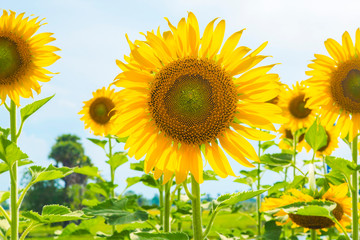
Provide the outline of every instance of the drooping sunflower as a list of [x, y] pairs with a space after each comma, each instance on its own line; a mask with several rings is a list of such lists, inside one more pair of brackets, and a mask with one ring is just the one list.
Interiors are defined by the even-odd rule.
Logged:
[[348, 32], [345, 32], [342, 37], [342, 45], [333, 39], [329, 39], [325, 41], [325, 46], [331, 57], [319, 54], [315, 54], [315, 59], [307, 66], [313, 70], [305, 72], [311, 77], [306, 81], [306, 85], [309, 86], [307, 93], [308, 100], [307, 105], [312, 108], [319, 108], [319, 112], [322, 116], [321, 121], [327, 128], [331, 127], [335, 122], [339, 129], [341, 138], [345, 138], [349, 134], [349, 141], [359, 134], [360, 128], [360, 47], [360, 28], [356, 32], [356, 43], [354, 45]]
[[322, 155], [329, 156], [330, 156], [335, 149], [338, 148], [338, 138], [339, 134], [338, 133], [339, 129], [333, 126], [327, 129], [326, 130], [327, 138], [327, 142], [325, 146], [322, 147], [316, 151], [316, 156], [319, 157], [324, 156]]
[[253, 127], [275, 131], [273, 123], [283, 121], [280, 108], [267, 102], [279, 94], [278, 75], [269, 73], [275, 64], [256, 68], [252, 68], [267, 56], [257, 55], [265, 48], [266, 42], [252, 52], [248, 47], [237, 46], [243, 30], [237, 32], [230, 36], [221, 48], [225, 30], [225, 21], [221, 20], [214, 29], [215, 20], [209, 22], [201, 38], [197, 20], [194, 14], [190, 12], [187, 19], [182, 18], [176, 28], [167, 19], [170, 30], [161, 34], [160, 30], [145, 33], [145, 41], [128, 41], [131, 51], [130, 56], [125, 56], [125, 62], [116, 61], [122, 72], [115, 78], [114, 85], [124, 88], [119, 94], [124, 102], [116, 108], [116, 125], [119, 126], [116, 135], [123, 137], [129, 136], [125, 146], [129, 155], [139, 159], [145, 155], [145, 172], [155, 171], [155, 177], [165, 176], [164, 183], [175, 173], [177, 183], [183, 182], [190, 171], [198, 183], [203, 182], [203, 156], [220, 177], [235, 176], [226, 157], [225, 152], [241, 164], [248, 167], [254, 167], [248, 160], [260, 161], [252, 146], [245, 138], [257, 140], [266, 140], [273, 139], [273, 135], [251, 128]]
[[[279, 198], [266, 198], [262, 205], [261, 211], [263, 212], [272, 210], [276, 209], [280, 210], [274, 216], [286, 217], [284, 222], [279, 222], [279, 224], [285, 224], [291, 221], [293, 222], [293, 227], [303, 227], [309, 229], [324, 229], [336, 226], [340, 232], [341, 231], [335, 223], [331, 220], [325, 217], [315, 216], [307, 216], [287, 213], [280, 208], [294, 203], [301, 202], [310, 202], [314, 200], [314, 197], [295, 189], [290, 189], [287, 193], [283, 195]], [[330, 185], [330, 188], [318, 199], [323, 200], [331, 201], [336, 203], [336, 207], [332, 212], [334, 216], [339, 222], [343, 227], [345, 227], [351, 224], [351, 197], [347, 197], [348, 189], [347, 182], [339, 185]]]
[[55, 40], [52, 33], [42, 33], [34, 35], [43, 23], [37, 18], [30, 19], [24, 17], [25, 12], [16, 16], [16, 12], [3, 10], [3, 14], [0, 18], [0, 94], [1, 104], [5, 102], [7, 96], [19, 106], [20, 104], [20, 96], [26, 98], [33, 96], [32, 90], [34, 90], [39, 94], [41, 90], [39, 82], [45, 82], [50, 81], [52, 72], [44, 69], [60, 58], [55, 52], [61, 49], [46, 44]]
[[305, 106], [308, 100], [305, 96], [305, 86], [301, 83], [297, 82], [291, 90], [287, 85], [285, 90], [281, 91], [281, 95], [279, 96], [279, 100], [278, 104], [283, 110], [284, 115], [289, 121], [284, 125], [285, 129], [289, 129], [294, 135], [294, 132], [300, 129], [310, 127], [313, 123], [315, 119], [316, 113], [312, 110], [306, 107]]
[[93, 131], [94, 135], [103, 136], [107, 136], [105, 135], [111, 134], [114, 129], [114, 125], [113, 116], [116, 113], [115, 106], [119, 105], [120, 101], [114, 89], [107, 88], [103, 87], [102, 89], [98, 89], [97, 91], [93, 92], [93, 98], [89, 100], [84, 102], [84, 106], [78, 114], [84, 114], [80, 119], [84, 121], [85, 129], [89, 128]]
[[[281, 135], [280, 137], [279, 148], [282, 149], [286, 150], [288, 149], [292, 150], [294, 148], [293, 147], [290, 143], [285, 140], [288, 139], [291, 141], [295, 140], [294, 139], [293, 132], [289, 129], [284, 126], [286, 125], [282, 125], [279, 129], [278, 131]], [[296, 150], [299, 152], [301, 152], [304, 147], [308, 153], [311, 149], [310, 145], [306, 143], [305, 138], [305, 132], [304, 132], [298, 137], [298, 141], [296, 144]]]

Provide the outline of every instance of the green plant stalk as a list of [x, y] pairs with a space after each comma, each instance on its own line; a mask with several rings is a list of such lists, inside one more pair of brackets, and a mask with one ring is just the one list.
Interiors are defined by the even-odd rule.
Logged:
[[22, 234], [20, 238], [20, 240], [24, 240], [26, 237], [30, 232], [30, 231], [39, 226], [44, 225], [41, 223], [35, 224], [33, 221], [26, 229]]
[[[111, 159], [112, 155], [112, 147], [111, 138], [112, 140], [111, 136], [108, 137], [109, 143], [109, 160]], [[115, 174], [114, 168], [110, 165], [111, 177], [111, 183], [114, 184]], [[115, 198], [115, 190], [113, 187], [111, 190], [110, 198]]]
[[160, 179], [159, 192], [159, 203], [160, 207], [159, 205], [160, 213], [160, 225], [163, 225], [164, 219], [164, 207], [163, 209], [164, 205], [164, 188], [163, 190], [164, 186], [162, 185], [162, 181], [163, 177], [162, 175]]
[[[10, 205], [11, 213], [11, 240], [17, 240], [18, 238], [19, 226], [19, 207], [17, 203], [18, 199], [18, 184], [17, 180], [18, 170], [18, 162], [16, 161], [13, 165], [10, 170], [11, 182], [10, 198], [11, 206]], [[16, 143], [17, 139], [16, 134], [16, 107], [15, 103], [11, 100], [10, 111], [10, 121], [11, 141], [15, 143]]]
[[315, 229], [311, 229], [311, 240], [317, 240], [317, 233]]
[[[257, 196], [257, 235], [260, 236], [261, 236], [261, 214], [260, 210], [261, 206], [261, 194]], [[259, 161], [258, 165], [257, 174], [257, 190], [260, 190], [261, 185], [260, 180], [260, 174], [261, 168], [260, 170], [261, 165]], [[258, 144], [258, 155], [260, 159], [261, 153], [261, 141], [259, 141]]]
[[164, 232], [170, 232], [171, 230], [170, 218], [171, 206], [171, 183], [172, 179], [165, 184], [165, 193], [164, 210]]
[[296, 152], [297, 140], [297, 136], [295, 135], [298, 135], [294, 133], [293, 136], [294, 136], [293, 139], [293, 177], [295, 180], [296, 172], [296, 158], [297, 150]]
[[[177, 201], [180, 202], [181, 200], [181, 188], [178, 188], [177, 197]], [[178, 227], [177, 231], [180, 232], [182, 231], [182, 223], [180, 220], [178, 223]]]
[[[347, 240], [350, 240], [349, 236], [348, 236], [347, 232], [344, 228], [338, 221], [334, 216], [331, 220], [335, 222], [341, 229], [345, 236]], [[330, 234], [329, 236], [329, 240], [331, 238]]]
[[146, 220], [146, 223], [152, 227], [157, 233], [161, 233], [160, 232], [154, 224], [153, 224], [148, 220]]
[[[352, 238], [355, 240], [355, 239], [359, 240], [359, 226], [358, 205], [358, 192], [359, 188], [358, 183], [358, 174], [357, 170], [354, 170], [352, 176], [352, 187], [351, 191], [352, 203]], [[357, 166], [358, 150], [357, 151], [358, 140], [358, 136], [356, 136], [353, 141], [352, 144], [352, 160], [356, 167]]]
[[10, 217], [1, 205], [0, 206], [0, 211], [4, 216], [7, 220], [10, 225], [11, 225], [11, 221]]
[[192, 222], [193, 228], [193, 240], [201, 240], [203, 239], [202, 235], [203, 235], [202, 229], [202, 225], [201, 206], [200, 185], [196, 181], [192, 174], [191, 176], [192, 196], [193, 196], [192, 203], [192, 210], [193, 224]]
[[205, 239], [209, 233], [212, 227], [216, 216], [218, 212], [218, 210], [217, 212], [216, 210], [212, 213], [211, 218], [203, 234], [203, 239]]

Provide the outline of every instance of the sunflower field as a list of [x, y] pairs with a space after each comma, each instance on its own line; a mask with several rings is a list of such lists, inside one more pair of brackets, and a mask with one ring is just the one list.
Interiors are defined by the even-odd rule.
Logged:
[[[215, 1], [183, 2], [161, 2], [169, 12], [162, 23], [157, 16], [162, 8], [140, 0], [133, 3], [110, 1], [106, 4], [99, 1], [33, 1], [33, 5], [21, 0], [5, 3], [0, 18], [0, 239], [22, 240], [27, 239], [54, 239], [65, 240], [88, 239], [151, 240], [228, 240], [243, 239], [274, 240], [359, 239], [359, 205], [360, 65], [360, 24], [352, 31], [341, 28], [340, 35], [331, 36], [329, 24], [320, 18], [304, 24], [323, 39], [305, 64], [304, 76], [288, 73], [292, 81], [283, 80], [279, 72], [280, 62], [274, 55], [294, 48], [304, 52], [305, 47], [286, 34], [280, 37], [284, 42], [292, 39], [294, 43], [281, 46], [282, 52], [270, 47], [271, 42], [250, 37], [251, 41], [242, 40], [247, 35], [256, 34], [249, 29], [261, 18], [263, 32], [275, 37], [287, 23], [286, 16], [292, 24], [300, 21], [301, 12], [307, 12], [312, 2], [297, 4], [279, 0], [272, 4], [259, 0], [264, 6], [255, 7], [254, 3], [227, 1], [225, 5]], [[331, 9], [350, 22], [360, 23], [356, 13], [360, 5], [346, 3], [348, 14], [335, 4]], [[243, 23], [236, 21], [237, 13], [228, 18], [226, 12], [231, 10], [232, 5], [247, 16]], [[280, 21], [270, 29], [266, 19], [255, 15], [255, 9]], [[57, 67], [64, 69], [68, 85], [62, 87]], [[63, 34], [52, 30], [52, 21], [57, 22], [56, 29], [74, 29]], [[156, 28], [140, 14], [156, 17]], [[123, 40], [121, 48], [107, 43], [119, 41]], [[107, 73], [108, 61], [112, 62], [113, 72]], [[130, 15], [136, 15], [141, 20], [130, 22]], [[220, 19], [212, 15], [212, 10], [219, 10]], [[46, 148], [55, 136], [57, 142], [50, 148]], [[121, 29], [103, 36], [112, 27]], [[62, 115], [70, 115], [73, 121], [63, 120]], [[82, 142], [92, 155], [87, 157]], [[56, 162], [42, 162], [39, 156]], [[149, 193], [156, 194], [151, 200], [145, 197]], [[312, 37], [301, 35], [300, 42]], [[282, 66], [292, 61], [283, 58]], [[83, 140], [68, 131], [84, 136]], [[40, 133], [47, 140], [39, 140]], [[110, 25], [100, 25], [103, 20]], [[320, 14], [326, 20], [328, 15]]]

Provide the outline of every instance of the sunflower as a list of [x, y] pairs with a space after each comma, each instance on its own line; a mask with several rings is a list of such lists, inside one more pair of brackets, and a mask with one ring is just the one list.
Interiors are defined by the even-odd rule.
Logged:
[[[294, 140], [294, 137], [292, 131], [284, 126], [283, 124], [279, 129], [278, 131], [281, 135], [280, 137], [279, 148], [281, 149], [288, 150], [288, 149], [292, 150], [293, 148], [293, 146], [285, 139], [288, 139], [292, 141]], [[310, 145], [306, 143], [305, 138], [305, 132], [304, 132], [298, 137], [298, 141], [296, 145], [296, 150], [299, 152], [301, 152], [304, 147], [308, 153], [311, 149]]]
[[116, 112], [114, 108], [120, 103], [120, 99], [117, 96], [117, 94], [114, 89], [107, 88], [103, 87], [102, 89], [98, 89], [96, 92], [93, 92], [93, 98], [89, 100], [84, 102], [85, 105], [79, 113], [85, 115], [80, 118], [85, 124], [85, 128], [90, 128], [95, 135], [101, 136], [105, 136], [112, 133], [114, 126], [113, 116]]
[[293, 85], [293, 90], [286, 86], [286, 90], [281, 91], [281, 95], [279, 96], [279, 100], [278, 105], [283, 109], [283, 113], [285, 117], [290, 120], [284, 125], [285, 129], [289, 129], [292, 134], [299, 129], [306, 128], [312, 125], [315, 119], [316, 113], [312, 110], [306, 107], [305, 106], [308, 100], [305, 96], [305, 86], [301, 83], [297, 82], [296, 85]]
[[124, 102], [116, 108], [116, 125], [119, 126], [116, 136], [129, 136], [125, 146], [129, 155], [139, 159], [145, 155], [145, 169], [147, 173], [156, 169], [156, 178], [165, 173], [165, 181], [175, 172], [177, 184], [183, 182], [190, 171], [198, 183], [203, 182], [203, 157], [207, 160], [219, 177], [235, 176], [226, 157], [225, 152], [241, 164], [248, 167], [254, 167], [248, 160], [260, 161], [253, 147], [245, 138], [256, 140], [271, 140], [274, 136], [247, 126], [275, 131], [273, 123], [283, 121], [280, 108], [267, 102], [279, 94], [278, 75], [268, 73], [275, 64], [256, 68], [252, 68], [267, 56], [257, 55], [265, 48], [266, 42], [252, 52], [247, 46], [236, 47], [244, 30], [237, 32], [230, 36], [221, 48], [225, 30], [225, 21], [221, 20], [214, 29], [215, 20], [209, 22], [201, 38], [197, 20], [194, 14], [190, 12], [187, 19], [182, 18], [176, 28], [167, 19], [170, 30], [161, 34], [160, 30], [144, 33], [146, 40], [132, 42], [128, 39], [131, 51], [130, 56], [125, 56], [125, 62], [116, 61], [122, 72], [113, 80], [116, 86], [124, 88], [119, 94]]
[[[335, 223], [329, 219], [325, 217], [313, 216], [307, 216], [287, 213], [280, 208], [294, 203], [301, 202], [311, 202], [315, 198], [307, 194], [305, 194], [300, 191], [295, 189], [290, 189], [287, 193], [283, 195], [279, 198], [266, 198], [262, 205], [261, 211], [268, 211], [276, 209], [281, 209], [274, 216], [281, 216], [286, 218], [285, 222], [278, 224], [284, 224], [291, 221], [293, 222], [293, 227], [298, 227], [298, 226], [311, 229], [320, 229], [329, 228], [335, 226]], [[330, 184], [330, 188], [318, 199], [330, 201], [336, 203], [336, 207], [332, 212], [334, 216], [339, 222], [343, 227], [350, 225], [351, 221], [350, 217], [351, 215], [351, 198], [347, 196], [348, 190], [347, 182], [337, 186]], [[339, 227], [336, 225], [337, 229]]]
[[339, 126], [339, 131], [341, 138], [345, 138], [348, 134], [350, 142], [359, 134], [360, 126], [360, 45], [360, 28], [356, 32], [356, 43], [354, 45], [348, 32], [345, 32], [342, 37], [342, 46], [332, 38], [325, 41], [325, 46], [331, 57], [319, 54], [315, 54], [315, 59], [307, 66], [313, 70], [305, 72], [308, 76], [312, 76], [305, 83], [309, 87], [306, 95], [309, 99], [306, 106], [313, 108], [319, 108], [319, 112], [322, 117], [322, 124], [329, 128], [337, 121], [336, 125]]
[[317, 152], [316, 150], [316, 156], [319, 157], [324, 156], [322, 155], [329, 156], [330, 156], [335, 149], [338, 148], [338, 130], [336, 127], [332, 126], [331, 128], [326, 129], [327, 138], [327, 142], [325, 146], [321, 147]]
[[5, 102], [7, 96], [19, 106], [20, 104], [20, 96], [26, 98], [33, 97], [32, 90], [34, 90], [39, 94], [41, 90], [41, 86], [37, 81], [44, 82], [50, 81], [52, 72], [49, 71], [44, 68], [52, 64], [61, 57], [53, 53], [61, 49], [46, 44], [56, 39], [52, 37], [52, 33], [42, 33], [34, 35], [37, 30], [43, 25], [37, 18], [30, 19], [24, 17], [25, 12], [18, 15], [14, 12], [10, 10], [10, 14], [4, 9], [3, 14], [0, 18], [0, 94], [1, 104]]

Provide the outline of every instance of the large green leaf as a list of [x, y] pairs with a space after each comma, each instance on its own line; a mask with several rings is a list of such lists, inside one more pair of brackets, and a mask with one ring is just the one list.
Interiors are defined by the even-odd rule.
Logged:
[[137, 177], [137, 176], [135, 177], [130, 177], [126, 179], [127, 184], [126, 189], [137, 183], [141, 181], [141, 177]]
[[215, 172], [211, 170], [205, 170], [207, 171], [203, 171], [203, 177], [204, 181], [214, 180], [216, 181], [219, 180], [215, 177], [217, 176]]
[[267, 191], [267, 189], [261, 189], [263, 190], [250, 191], [242, 192], [231, 194], [226, 194], [221, 196], [216, 200], [221, 203], [216, 207], [219, 209], [225, 208], [235, 204], [239, 202], [247, 200], [259, 195]]
[[82, 211], [75, 211], [73, 212], [68, 208], [64, 206], [58, 205], [48, 205], [43, 207], [42, 213], [41, 215], [36, 212], [30, 211], [28, 211], [22, 212], [22, 216], [33, 221], [41, 223], [51, 223], [77, 220], [86, 219], [89, 217], [86, 217]]
[[87, 138], [88, 140], [104, 149], [105, 151], [105, 145], [107, 144], [107, 140], [101, 140], [93, 138]]
[[[0, 163], [0, 174], [5, 173], [3, 172], [9, 171], [9, 168], [8, 164], [4, 163]], [[18, 161], [18, 165], [19, 167], [22, 166], [34, 163], [31, 160], [23, 159]]]
[[277, 225], [275, 220], [270, 220], [265, 223], [265, 232], [263, 236], [263, 239], [270, 240], [279, 240], [282, 232], [282, 227]]
[[106, 162], [115, 170], [120, 166], [122, 165], [128, 161], [127, 154], [123, 152], [117, 152], [107, 161]]
[[187, 240], [189, 239], [187, 235], [186, 234], [181, 232], [163, 233], [149, 233], [144, 232], [140, 233], [134, 233], [135, 236], [131, 239], [134, 240]]
[[328, 157], [327, 156], [325, 160], [328, 165], [328, 166], [332, 168], [332, 172], [339, 173], [339, 175], [343, 175], [345, 177], [349, 180], [350, 180], [350, 177], [353, 173], [357, 166], [352, 162], [342, 158]]
[[52, 96], [39, 100], [27, 105], [23, 108], [20, 110], [21, 118], [22, 122], [23, 122], [34, 113], [44, 105], [56, 95], [52, 95]]
[[261, 163], [272, 166], [277, 166], [286, 167], [291, 165], [292, 161], [292, 156], [291, 154], [283, 153], [276, 153], [274, 154], [265, 154], [261, 156], [260, 161]]
[[306, 131], [305, 138], [306, 142], [311, 146], [314, 151], [316, 151], [321, 148], [327, 144], [327, 134], [325, 128], [319, 124], [318, 125], [318, 120], [316, 119], [310, 128]]
[[89, 183], [87, 186], [88, 189], [93, 192], [99, 194], [103, 195], [105, 198], [109, 198], [110, 194], [112, 190], [113, 189], [117, 187], [117, 185], [110, 182], [100, 182], [98, 183]]
[[97, 167], [93, 166], [85, 166], [80, 168], [78, 167], [77, 167], [73, 169], [75, 173], [76, 173], [88, 176], [94, 178], [98, 178], [102, 180], [103, 180]]
[[148, 219], [148, 213], [143, 211], [138, 210], [134, 212], [131, 212], [126, 209], [128, 199], [123, 199], [119, 200], [115, 199], [110, 199], [106, 201], [99, 204], [95, 206], [83, 209], [86, 214], [92, 216], [101, 216], [105, 218], [108, 224], [113, 225], [123, 224], [128, 223], [139, 221], [144, 221]]
[[6, 129], [0, 127], [0, 135], [2, 135], [6, 138], [8, 138], [8, 137], [10, 134], [10, 128], [6, 128]]
[[[336, 208], [336, 203], [335, 203], [331, 201], [313, 200], [314, 201], [304, 202], [298, 202], [284, 206], [283, 206], [278, 209], [281, 209], [288, 213], [299, 214], [299, 215], [318, 216], [322, 216], [325, 212], [324, 210], [320, 210], [320, 208], [324, 208], [325, 209], [329, 212]], [[315, 211], [312, 213], [311, 209]]]
[[72, 173], [73, 171], [72, 169], [65, 167], [57, 168], [51, 165], [46, 168], [41, 166], [31, 166], [29, 169], [31, 173], [32, 177], [32, 182], [33, 184], [41, 181], [45, 181], [57, 179], [62, 178]]
[[143, 172], [144, 170], [144, 161], [140, 161], [135, 163], [130, 163], [130, 169]]
[[266, 142], [262, 142], [260, 146], [263, 151], [264, 151], [274, 145], [275, 145], [277, 144], [273, 141], [264, 141]]
[[17, 161], [23, 160], [28, 158], [27, 154], [23, 153], [20, 149], [16, 144], [17, 143], [12, 142], [7, 139], [2, 135], [0, 135], [0, 159], [10, 166], [11, 166]]

